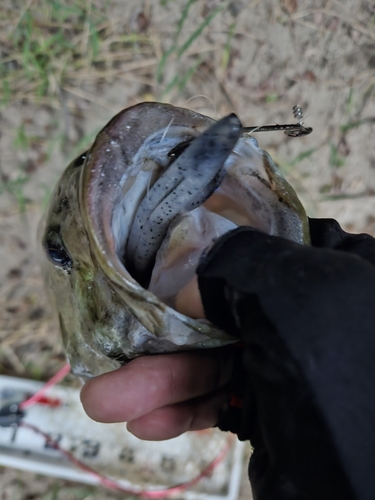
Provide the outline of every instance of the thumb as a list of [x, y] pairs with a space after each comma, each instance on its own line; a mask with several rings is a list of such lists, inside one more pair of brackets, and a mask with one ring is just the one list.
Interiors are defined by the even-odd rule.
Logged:
[[188, 316], [192, 318], [204, 318], [205, 315], [201, 298], [199, 290], [198, 285], [197, 277], [194, 277], [188, 284], [179, 291], [176, 297], [175, 302], [175, 309], [179, 312]]

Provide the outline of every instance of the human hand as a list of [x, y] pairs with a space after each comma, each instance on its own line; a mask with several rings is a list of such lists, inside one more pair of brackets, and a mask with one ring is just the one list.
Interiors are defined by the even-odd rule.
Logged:
[[[106, 423], [127, 422], [127, 429], [141, 439], [152, 440], [161, 440], [173, 438], [187, 431], [198, 430], [212, 427], [217, 423], [219, 411], [224, 408], [228, 399], [228, 392], [225, 387], [232, 373], [231, 354], [226, 348], [210, 350], [140, 357], [115, 371], [98, 376], [86, 383], [81, 392], [81, 400], [87, 414], [95, 420]], [[197, 318], [205, 317], [196, 277], [179, 292], [176, 298], [176, 309], [181, 313]]]
[[228, 395], [225, 386], [231, 376], [231, 354], [226, 348], [140, 357], [115, 371], [98, 376], [86, 383], [81, 392], [81, 401], [86, 412], [93, 419], [104, 423], [127, 422], [127, 429], [139, 438], [147, 440], [163, 440], [175, 437], [187, 431], [199, 430], [214, 426], [217, 422], [220, 410], [225, 408]]
[[[82, 390], [81, 399], [86, 412], [94, 419], [103, 422], [128, 422], [128, 429], [137, 436], [144, 439], [157, 440], [172, 438], [188, 430], [195, 430], [211, 427], [217, 423], [219, 411], [224, 409], [229, 396], [225, 386], [232, 374], [230, 354], [228, 349], [223, 348], [208, 351], [190, 352], [153, 356], [147, 356], [136, 359], [120, 369], [95, 378], [88, 382]], [[205, 317], [196, 277], [177, 295], [175, 306], [178, 311], [194, 318]], [[311, 220], [310, 225], [315, 246], [335, 247], [342, 241], [346, 241], [340, 228], [334, 221], [322, 220]]]

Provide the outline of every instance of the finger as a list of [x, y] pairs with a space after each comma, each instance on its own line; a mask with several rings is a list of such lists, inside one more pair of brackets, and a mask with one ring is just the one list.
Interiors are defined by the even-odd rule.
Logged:
[[161, 408], [153, 411], [135, 420], [128, 422], [127, 427], [130, 432], [140, 439], [157, 441], [162, 440], [171, 439], [180, 435], [188, 431], [194, 431], [206, 429], [215, 426], [218, 420], [219, 411], [225, 406], [228, 399], [227, 391], [220, 391], [209, 397], [201, 398], [187, 402], [179, 403]]
[[125, 366], [114, 371], [97, 377], [86, 383], [81, 392], [81, 400], [87, 414], [95, 420], [103, 422], [115, 422], [130, 421], [140, 417], [158, 408], [194, 398], [211, 392], [221, 387], [229, 380], [231, 372], [231, 358], [230, 351], [224, 348], [207, 351], [179, 353], [168, 355], [146, 356], [135, 359]]
[[197, 277], [194, 277], [188, 284], [179, 291], [176, 297], [175, 302], [175, 309], [179, 312], [183, 314], [192, 318], [204, 318], [205, 316], [202, 302], [198, 286], [198, 282]]

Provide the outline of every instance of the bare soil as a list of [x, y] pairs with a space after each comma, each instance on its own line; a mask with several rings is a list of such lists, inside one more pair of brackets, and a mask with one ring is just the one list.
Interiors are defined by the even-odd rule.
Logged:
[[[0, 373], [47, 380], [65, 361], [55, 318], [46, 298], [38, 262], [41, 250], [37, 235], [38, 222], [53, 187], [66, 164], [90, 143], [95, 135], [115, 113], [128, 106], [147, 100], [159, 100], [186, 107], [217, 118], [234, 110], [245, 125], [293, 122], [292, 108], [296, 103], [302, 106], [306, 125], [314, 128], [313, 134], [303, 138], [289, 138], [279, 132], [257, 135], [260, 145], [269, 151], [298, 193], [310, 217], [335, 217], [348, 231], [375, 234], [375, 7], [374, 1], [328, 0], [235, 1], [199, 0], [192, 3], [182, 24], [183, 10], [189, 2], [180, 0], [153, 2], [132, 0], [86, 1], [73, 0], [64, 4], [98, 12], [98, 55], [94, 55], [92, 30], [84, 24], [79, 32], [68, 15], [62, 22], [75, 44], [88, 54], [87, 64], [63, 67], [64, 54], [53, 59], [44, 94], [36, 91], [31, 76], [32, 68], [11, 38], [27, 16], [32, 14], [45, 29], [46, 37], [56, 32], [55, 20], [45, 15], [53, 1], [8, 2], [0, 7], [0, 36], [2, 64], [8, 71], [12, 64], [20, 73], [4, 95], [0, 120], [0, 338]], [[0, 467], [0, 499], [6, 500], [119, 498], [116, 494]], [[243, 496], [249, 497], [249, 485], [244, 479]], [[210, 15], [212, 19], [206, 26], [202, 24]], [[176, 42], [179, 22], [182, 28]]]

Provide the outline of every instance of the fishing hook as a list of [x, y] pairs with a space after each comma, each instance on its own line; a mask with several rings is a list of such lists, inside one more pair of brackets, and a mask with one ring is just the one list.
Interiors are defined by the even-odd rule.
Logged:
[[290, 137], [301, 137], [309, 134], [314, 130], [310, 127], [304, 127], [302, 108], [298, 105], [293, 106], [293, 114], [296, 119], [298, 119], [298, 123], [293, 124], [289, 124], [279, 125], [280, 124], [259, 126], [243, 127], [242, 130], [243, 132], [248, 134], [256, 132], [283, 131]]

